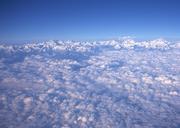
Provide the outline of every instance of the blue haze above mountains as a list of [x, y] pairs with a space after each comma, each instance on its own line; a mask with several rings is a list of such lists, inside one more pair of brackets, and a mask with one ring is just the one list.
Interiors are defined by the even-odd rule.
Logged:
[[112, 0], [46, 0], [32, 0], [28, 1], [20, 0], [1, 0], [0, 3], [0, 41], [4, 41], [6, 42], [10, 41], [35, 40], [44, 40], [55, 39], [72, 40], [103, 39], [112, 38], [116, 37], [129, 35], [134, 36], [138, 38], [146, 38], [144, 39], [161, 37], [166, 38], [180, 38], [180, 25], [179, 27], [180, 19], [180, 0]]

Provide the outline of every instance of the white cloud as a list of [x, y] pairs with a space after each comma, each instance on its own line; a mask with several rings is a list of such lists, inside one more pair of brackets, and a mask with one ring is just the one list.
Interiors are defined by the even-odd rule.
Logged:
[[[140, 127], [139, 122], [141, 126], [148, 127], [158, 126], [159, 127], [174, 127], [178, 126], [179, 120], [178, 108], [179, 108], [179, 73], [179, 65], [180, 61], [179, 56], [179, 51], [166, 41], [161, 39], [139, 42], [128, 37], [123, 40], [115, 40], [88, 42], [75, 42], [69, 41], [65, 42], [61, 41], [51, 41], [35, 44], [36, 43], [22, 45], [16, 48], [17, 51], [12, 52], [12, 55], [16, 56], [16, 52], [21, 49], [21, 53], [31, 53], [25, 57], [24, 61], [20, 62], [16, 62], [9, 64], [4, 63], [4, 60], [11, 59], [4, 57], [0, 58], [0, 85], [3, 89], [1, 90], [0, 99], [2, 109], [0, 111], [0, 122], [3, 116], [3, 122], [9, 124], [9, 119], [14, 118], [11, 122], [16, 125], [24, 127], [37, 126], [42, 126], [42, 124], [48, 124], [53, 126], [60, 127], [59, 124], [63, 124], [64, 126], [87, 127], [91, 126], [98, 127]], [[75, 52], [88, 55], [87, 59], [81, 60], [80, 56], [78, 61], [72, 58], [56, 58], [51, 55], [58, 51], [67, 51]], [[0, 46], [0, 50], [14, 48], [9, 46]], [[135, 49], [135, 45], [144, 48], [144, 51], [139, 51]], [[74, 71], [71, 65], [78, 65], [79, 70]], [[23, 125], [21, 121], [22, 117], [25, 120]], [[52, 52], [47, 52], [49, 48]], [[60, 52], [56, 56], [62, 54]], [[160, 50], [162, 47], [164, 51]], [[153, 48], [154, 50], [148, 49]], [[87, 54], [88, 52], [92, 54]]]

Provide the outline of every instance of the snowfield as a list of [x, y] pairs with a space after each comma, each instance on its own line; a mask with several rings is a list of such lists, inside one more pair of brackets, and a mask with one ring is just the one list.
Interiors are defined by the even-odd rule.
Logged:
[[180, 42], [170, 42], [163, 39], [159, 39], [146, 41], [136, 41], [132, 39], [125, 39], [123, 40], [110, 40], [89, 42], [67, 41], [49, 41], [41, 43], [33, 43], [13, 45], [0, 44], [0, 128], [180, 128]]

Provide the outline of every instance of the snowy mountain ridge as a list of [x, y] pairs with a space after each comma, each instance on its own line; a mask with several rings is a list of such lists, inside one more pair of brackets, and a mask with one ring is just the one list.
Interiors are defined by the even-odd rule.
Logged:
[[69, 41], [64, 41], [58, 40], [60, 41], [54, 41], [52, 40], [40, 43], [30, 43], [19, 45], [8, 45], [0, 44], [0, 50], [5, 50], [9, 52], [12, 52], [18, 50], [25, 51], [38, 50], [42, 51], [46, 49], [51, 49], [56, 51], [60, 50], [61, 51], [68, 49], [68, 50], [73, 49], [84, 51], [88, 50], [90, 48], [94, 47], [98, 45], [99, 46], [103, 45], [104, 46], [111, 46], [116, 49], [133, 49], [137, 47], [141, 48], [150, 49], [161, 49], [165, 50], [173, 48], [180, 48], [180, 42], [170, 42], [161, 38], [153, 40], [145, 41], [136, 41], [130, 38], [126, 39], [120, 40], [111, 40], [101, 41], [87, 42]]

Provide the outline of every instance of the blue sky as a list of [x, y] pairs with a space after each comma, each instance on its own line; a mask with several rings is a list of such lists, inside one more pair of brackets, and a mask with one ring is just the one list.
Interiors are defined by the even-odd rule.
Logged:
[[180, 37], [180, 0], [0, 0], [0, 40], [4, 40], [8, 41], [13, 40], [38, 40], [57, 39], [61, 39], [65, 40], [70, 39], [80, 40], [89, 39], [100, 39], [115, 38], [123, 36], [134, 36], [138, 38], [155, 38], [159, 37], [178, 38]]

